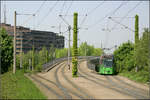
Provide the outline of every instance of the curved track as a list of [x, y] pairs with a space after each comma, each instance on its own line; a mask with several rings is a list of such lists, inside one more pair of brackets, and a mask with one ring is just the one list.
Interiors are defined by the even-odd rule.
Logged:
[[113, 78], [118, 81], [122, 84], [129, 87], [129, 88], [133, 88], [131, 89], [135, 90], [139, 92], [143, 92], [141, 93], [146, 94], [146, 91], [143, 89], [130, 84], [124, 81], [118, 77], [116, 76], [113, 77]]
[[123, 87], [119, 84], [115, 82], [111, 79], [111, 76], [105, 76], [109, 83], [113, 86], [114, 86], [119, 89], [123, 91], [122, 92], [126, 94], [132, 96], [137, 98], [135, 99], [149, 99], [145, 96], [143, 95], [145, 94], [142, 94], [134, 90], [134, 91], [126, 87]]
[[[127, 87], [124, 87], [120, 85], [122, 83], [119, 84], [115, 82], [112, 80], [112, 76], [106, 76], [105, 74], [105, 77], [107, 80], [108, 81], [100, 79], [95, 77], [91, 74], [83, 71], [83, 70], [80, 66], [80, 64], [78, 68], [80, 73], [78, 74], [82, 76], [82, 75], [86, 75], [88, 77], [84, 77], [85, 79], [90, 80], [90, 81], [95, 83], [96, 84], [100, 85], [113, 90], [117, 92], [119, 92], [123, 94], [131, 96], [137, 99], [148, 99], [148, 91], [137, 91], [139, 90], [136, 90], [140, 88], [135, 89], [131, 89]], [[114, 87], [116, 88], [113, 88], [105, 84], [106, 82], [113, 86]]]
[[[28, 75], [34, 82], [39, 84], [40, 87], [42, 87], [41, 90], [44, 89], [48, 92], [47, 95], [50, 100], [52, 96], [55, 99], [92, 99], [107, 98], [105, 94], [105, 97], [104, 98], [102, 94], [101, 98], [98, 93], [95, 96], [94, 94], [96, 90], [99, 91], [99, 90], [103, 91], [107, 93], [112, 92], [114, 91], [113, 95], [121, 94], [120, 98], [121, 97], [133, 98], [140, 99], [148, 99], [148, 93], [143, 89], [138, 88], [127, 83], [120, 79], [115, 76], [104, 76], [96, 74], [86, 70], [86, 71], [83, 69], [88, 67], [83, 67], [83, 65], [82, 62], [84, 61], [79, 61], [79, 64], [81, 64], [82, 66], [79, 65], [78, 67], [78, 73], [79, 77], [77, 78], [76, 79], [71, 77], [71, 71], [67, 70], [67, 63], [65, 62], [60, 63], [48, 72], [43, 74], [41, 72], [40, 74]], [[87, 89], [85, 85], [90, 86]], [[96, 88], [97, 89], [93, 91], [94, 88]], [[93, 88], [93, 89], [91, 88], [92, 86]], [[78, 83], [75, 82], [77, 81]]]
[[59, 99], [62, 99], [63, 98], [62, 95], [58, 94], [55, 90], [43, 83], [36, 78], [30, 75], [28, 76], [31, 78], [42, 86], [44, 87], [50, 92], [55, 95], [57, 95], [55, 96]]
[[57, 68], [55, 71], [56, 82], [61, 89], [62, 89], [64, 94], [67, 99], [71, 99], [72, 98], [70, 94], [69, 95], [70, 90], [69, 92], [66, 88], [65, 89], [59, 80], [58, 77], [58, 70], [59, 70], [61, 66], [65, 66], [63, 62], [62, 64], [58, 65], [60, 66], [58, 67]]
[[73, 83], [68, 77], [67, 79], [67, 77], [64, 73], [64, 71], [65, 67], [63, 67], [61, 71], [63, 78], [65, 78], [66, 81], [74, 87], [77, 91], [83, 95], [82, 97], [81, 95], [79, 96], [83, 99], [85, 95], [87, 99], [88, 98], [92, 99], [94, 97], [89, 96], [86, 92], [82, 90], [82, 88]]

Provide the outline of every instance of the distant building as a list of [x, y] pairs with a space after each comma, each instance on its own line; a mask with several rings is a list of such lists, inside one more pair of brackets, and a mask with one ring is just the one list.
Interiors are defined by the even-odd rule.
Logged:
[[[22, 48], [22, 51], [25, 53], [31, 50], [32, 50], [32, 46], [34, 45], [36, 51], [37, 51], [41, 50], [44, 45], [48, 50], [52, 44], [55, 48], [64, 48], [64, 36], [61, 36], [56, 33], [47, 31], [29, 30], [31, 29], [20, 26], [17, 26], [16, 29], [16, 53], [19, 53], [21, 50], [21, 46]], [[9, 24], [7, 24], [1, 23], [1, 27], [5, 28], [8, 33], [8, 35], [12, 36], [13, 38], [14, 34], [14, 26], [12, 26]], [[22, 46], [21, 45], [21, 39], [22, 41]]]

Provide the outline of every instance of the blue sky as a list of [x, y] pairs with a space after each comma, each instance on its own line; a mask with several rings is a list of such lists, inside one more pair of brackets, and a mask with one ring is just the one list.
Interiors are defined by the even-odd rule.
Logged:
[[[101, 47], [101, 42], [104, 48], [105, 47], [111, 47], [115, 45], [120, 45], [120, 44], [129, 40], [133, 42], [134, 42], [134, 32], [131, 31], [127, 29], [121, 25], [116, 23], [110, 19], [107, 18], [111, 16], [115, 21], [116, 21], [120, 22], [121, 18], [127, 14], [127, 16], [125, 17], [134, 17], [137, 13], [139, 16], [139, 29], [140, 37], [144, 27], [149, 27], [149, 5], [148, 1], [44, 1], [1, 1], [1, 21], [2, 23], [4, 18], [3, 16], [3, 12], [4, 4], [6, 4], [7, 16], [7, 23], [13, 25], [14, 10], [18, 12], [16, 13], [25, 14], [32, 14], [36, 12], [39, 8], [39, 12], [35, 15], [37, 16], [33, 17], [30, 15], [27, 16], [23, 15], [17, 15], [17, 25], [22, 25], [28, 27], [32, 29], [59, 32], [59, 28], [58, 27], [60, 23], [61, 25], [61, 31], [63, 32], [67, 30], [67, 26], [64, 22], [59, 16], [59, 13], [63, 15], [67, 14], [67, 16], [63, 16], [66, 21], [72, 26], [73, 24], [73, 14], [74, 12], [78, 12], [78, 26], [83, 28], [79, 30], [79, 44], [86, 41], [88, 44], [93, 45], [96, 47]], [[125, 18], [121, 22], [121, 24], [125, 25], [134, 30], [134, 18]], [[68, 41], [67, 43], [68, 36], [68, 32], [63, 34], [66, 38], [65, 45], [65, 47], [68, 47]], [[122, 5], [116, 12], [113, 12], [115, 9], [121, 5], [122, 3]], [[101, 29], [107, 29], [105, 28], [110, 28], [110, 31], [104, 31]], [[84, 18], [86, 18], [81, 27], [80, 25]], [[137, 5], [138, 3], [138, 5], [134, 10], [130, 10], [132, 9]], [[113, 30], [111, 30], [115, 25], [117, 27]], [[105, 19], [101, 19], [107, 15], [108, 15]], [[114, 13], [109, 15], [110, 11]], [[57, 26], [54, 28], [50, 27], [52, 26]], [[71, 40], [72, 38], [72, 31], [71, 33]], [[84, 29], [88, 27], [88, 30]], [[39, 7], [43, 4], [41, 8]], [[88, 15], [85, 17], [86, 13]], [[128, 14], [126, 13], [129, 12]], [[120, 17], [118, 18], [115, 17]]]

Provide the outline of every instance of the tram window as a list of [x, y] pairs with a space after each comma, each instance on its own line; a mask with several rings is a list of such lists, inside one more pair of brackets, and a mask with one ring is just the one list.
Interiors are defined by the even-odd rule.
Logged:
[[105, 67], [112, 67], [113, 62], [112, 59], [107, 59], [106, 61], [106, 58], [103, 62]]

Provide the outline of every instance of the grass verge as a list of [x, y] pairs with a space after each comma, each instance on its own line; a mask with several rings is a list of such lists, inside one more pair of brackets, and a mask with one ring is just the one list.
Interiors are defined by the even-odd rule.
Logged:
[[2, 96], [2, 99], [46, 99], [47, 97], [42, 94], [42, 92], [38, 89], [34, 83], [32, 83], [32, 81], [25, 77], [24, 74], [23, 70], [18, 70], [17, 69], [16, 74], [11, 73], [13, 72], [8, 72], [3, 74], [0, 76], [1, 78], [1, 82], [2, 94], [1, 92]]
[[149, 80], [149, 76], [148, 72], [144, 72], [143, 71], [139, 72], [125, 72], [119, 73], [119, 75], [129, 78], [129, 79], [139, 83], [145, 84], [149, 84], [147, 83]]

